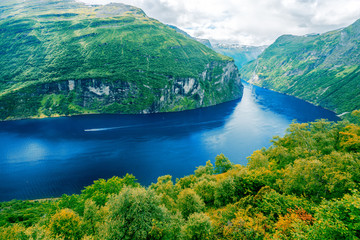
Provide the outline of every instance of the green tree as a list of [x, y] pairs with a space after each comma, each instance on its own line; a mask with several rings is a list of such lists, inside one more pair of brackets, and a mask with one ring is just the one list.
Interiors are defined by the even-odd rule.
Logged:
[[0, 239], [5, 240], [28, 240], [29, 238], [25, 233], [26, 228], [19, 224], [14, 224], [12, 225], [4, 228], [0, 228]]
[[310, 128], [311, 138], [314, 142], [313, 144], [314, 150], [322, 154], [328, 154], [335, 150], [336, 150], [338, 143], [339, 130], [334, 123], [323, 119], [310, 123]]
[[187, 219], [190, 214], [197, 212], [201, 212], [205, 209], [205, 205], [203, 201], [196, 193], [193, 189], [188, 188], [183, 190], [179, 193], [177, 202], [178, 208], [181, 212], [183, 216], [183, 217]]
[[227, 224], [224, 229], [224, 234], [227, 239], [234, 239], [255, 240], [260, 240], [264, 239], [266, 234], [265, 230], [266, 222], [266, 218], [261, 212], [252, 217], [248, 214], [246, 210], [240, 209], [235, 214], [235, 218], [232, 219], [230, 224]]
[[347, 114], [346, 118], [347, 117], [348, 120], [349, 118], [349, 121], [358, 125], [360, 125], [360, 110], [354, 110], [349, 117]]
[[197, 177], [193, 175], [189, 175], [187, 176], [186, 176], [180, 179], [176, 179], [176, 183], [177, 187], [179, 187], [181, 189], [192, 188], [192, 187], [197, 181]]
[[61, 210], [51, 217], [49, 228], [52, 235], [52, 236], [57, 237], [63, 238], [66, 240], [72, 240], [81, 239], [83, 235], [81, 228], [81, 220], [78, 214], [73, 211], [74, 210], [68, 209], [63, 209]]
[[165, 213], [163, 221], [153, 220], [153, 223], [148, 239], [161, 239], [172, 240], [183, 239], [183, 235], [181, 231], [183, 226], [184, 226], [185, 222], [180, 212], [178, 211], [177, 210], [175, 214], [170, 214], [170, 212], [166, 211], [165, 212]]
[[295, 161], [293, 165], [288, 166], [285, 172], [284, 181], [281, 185], [284, 192], [288, 194], [295, 194], [299, 196], [303, 195], [313, 199], [313, 200], [320, 201], [321, 197], [326, 197], [326, 190], [323, 178], [325, 165], [316, 157], [312, 157], [307, 159], [300, 159]]
[[151, 230], [155, 222], [163, 222], [165, 218], [165, 209], [160, 206], [160, 200], [153, 190], [146, 190], [143, 188], [135, 188], [125, 187], [119, 194], [114, 196], [109, 200], [108, 205], [110, 213], [107, 223], [107, 233], [104, 238], [113, 240], [114, 239], [148, 239]]
[[[32, 240], [47, 240], [52, 239], [50, 229], [49, 231], [48, 227], [41, 221], [35, 225], [27, 229], [27, 232]], [[47, 220], [46, 221], [47, 223]]]
[[150, 188], [154, 190], [160, 197], [162, 203], [169, 209], [175, 209], [176, 205], [175, 200], [179, 192], [179, 185], [175, 186], [172, 181], [172, 176], [168, 175], [164, 175], [166, 176], [159, 177], [157, 183], [151, 185]]
[[73, 210], [80, 215], [82, 215], [84, 211], [85, 201], [80, 195], [75, 194], [71, 195], [63, 194], [58, 204], [60, 208], [61, 209], [68, 208]]
[[306, 200], [292, 195], [287, 195], [281, 194], [277, 192], [269, 187], [263, 187], [254, 197], [253, 206], [251, 207], [256, 208], [256, 211], [263, 213], [269, 220], [276, 221], [281, 215], [285, 215], [288, 211], [288, 209], [295, 209], [298, 207], [303, 207], [307, 209], [311, 209], [311, 208]]
[[137, 180], [134, 176], [130, 174], [126, 174], [126, 176], [122, 178], [117, 177], [115, 176], [107, 180], [103, 179], [96, 180], [92, 185], [85, 187], [81, 194], [84, 199], [92, 199], [96, 204], [100, 206], [104, 206], [107, 201], [109, 196], [112, 194], [118, 194], [121, 190], [123, 187], [128, 186], [135, 187], [139, 187], [140, 185], [136, 182]]
[[216, 181], [208, 179], [202, 179], [202, 180], [196, 183], [195, 183], [193, 188], [198, 195], [203, 199], [204, 203], [212, 205], [213, 204], [214, 204], [215, 197]]
[[211, 239], [212, 227], [210, 219], [205, 213], [194, 213], [190, 215], [188, 220], [186, 224], [183, 229], [185, 239], [194, 240], [202, 240]]
[[236, 188], [234, 178], [235, 177], [231, 176], [217, 182], [217, 183], [214, 196], [215, 196], [215, 205], [219, 207], [220, 206], [224, 206], [237, 200], [237, 197], [235, 193], [236, 192]]
[[[295, 161], [293, 165], [289, 165], [284, 172], [284, 178], [281, 184], [281, 188], [288, 194], [296, 194], [299, 196], [303, 195], [315, 201], [320, 202], [321, 198], [325, 198], [329, 199], [333, 197], [342, 197], [345, 193], [349, 193], [351, 189], [355, 187], [356, 183], [352, 180], [351, 167], [358, 169], [356, 162], [351, 163], [351, 158], [343, 154], [336, 154], [335, 152], [330, 155], [320, 156], [313, 156], [306, 159], [299, 159]], [[346, 162], [350, 163], [347, 166]]]
[[225, 154], [221, 154], [215, 157], [215, 169], [214, 173], [216, 173], [217, 174], [226, 172], [231, 169], [233, 165], [228, 158], [223, 155]]
[[[269, 171], [262, 168], [250, 171], [249, 171], [245, 168], [240, 171], [236, 172], [233, 176], [234, 187], [234, 191], [233, 196], [234, 196], [233, 201], [235, 201], [243, 197], [250, 195], [254, 195], [263, 187], [267, 185], [271, 186], [274, 181], [273, 177]], [[230, 193], [230, 189], [227, 191]]]
[[254, 151], [252, 155], [249, 157], [248, 158], [248, 162], [247, 166], [249, 170], [254, 170], [260, 168], [265, 168], [265, 169], [269, 167], [269, 163], [268, 158], [264, 152], [260, 150], [256, 150], [258, 151]]
[[353, 194], [347, 194], [341, 199], [337, 199], [333, 200], [325, 201], [316, 208], [315, 218], [316, 220], [313, 225], [309, 234], [308, 239], [356, 239], [360, 238], [360, 196], [358, 192], [354, 190]]
[[87, 234], [88, 235], [94, 235], [98, 232], [97, 229], [97, 228], [101, 221], [101, 217], [99, 213], [99, 208], [96, 204], [95, 202], [90, 199], [89, 199], [85, 201], [84, 217], [83, 215], [84, 227], [85, 231]]
[[356, 151], [360, 150], [360, 126], [353, 124], [349, 124], [351, 125], [347, 125], [344, 129], [344, 131], [340, 132], [341, 140], [340, 146], [344, 148], [345, 150], [350, 151]]
[[195, 176], [199, 178], [200, 177], [204, 175], [212, 175], [214, 172], [214, 167], [210, 160], [207, 161], [205, 166], [201, 166], [197, 167], [197, 168], [194, 173], [195, 173]]

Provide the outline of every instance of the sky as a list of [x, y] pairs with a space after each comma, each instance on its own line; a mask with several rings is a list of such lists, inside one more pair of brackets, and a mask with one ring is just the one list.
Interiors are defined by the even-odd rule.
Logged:
[[164, 23], [174, 25], [185, 31], [194, 37], [208, 39], [214, 42], [223, 42], [257, 46], [262, 45], [268, 45], [275, 41], [276, 38], [284, 34], [303, 35], [313, 33], [321, 33], [345, 27], [351, 24], [360, 18], [360, 0], [76, 0], [90, 4], [106, 4], [112, 2], [119, 2], [135, 6], [144, 10], [148, 16], [159, 20]]

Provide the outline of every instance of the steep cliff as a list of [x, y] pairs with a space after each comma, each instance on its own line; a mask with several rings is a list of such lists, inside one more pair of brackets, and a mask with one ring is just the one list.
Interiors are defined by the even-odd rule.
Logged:
[[64, 1], [54, 0], [36, 0], [30, 1], [11, 0], [0, 3], [0, 119], [11, 119], [94, 113], [148, 113], [178, 111], [213, 105], [242, 97], [242, 87], [237, 69], [232, 59], [219, 54], [201, 44], [179, 33], [167, 26], [149, 17], [140, 9], [122, 4], [111, 4], [103, 6], [88, 6], [69, 0]]
[[213, 105], [241, 97], [242, 93], [242, 87], [237, 69], [232, 62], [223, 63], [213, 62], [207, 65], [204, 71], [197, 77], [167, 77], [167, 85], [158, 89], [153, 89], [148, 85], [119, 80], [91, 79], [65, 80], [47, 83], [33, 84], [8, 94], [4, 94], [1, 99], [0, 111], [2, 116], [10, 118], [23, 117], [39, 117], [95, 113], [132, 113], [139, 114], [178, 111], [191, 109]]
[[349, 112], [360, 108], [360, 19], [353, 24], [346, 28], [333, 31], [322, 34], [315, 34], [303, 36], [297, 36], [285, 35], [280, 37], [259, 56], [258, 59], [245, 66], [240, 70], [242, 78], [254, 84], [277, 91], [295, 96], [339, 113]]

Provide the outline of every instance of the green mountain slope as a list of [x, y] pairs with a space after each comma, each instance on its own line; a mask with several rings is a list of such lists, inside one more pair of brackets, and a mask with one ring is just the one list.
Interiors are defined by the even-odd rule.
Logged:
[[156, 20], [147, 17], [141, 9], [122, 4], [111, 4], [104, 6], [88, 6], [69, 0], [34, 0], [30, 1], [16, 0], [0, 1], [0, 119], [8, 119], [32, 117], [40, 117], [91, 113], [144, 113], [185, 110], [212, 105], [241, 97], [242, 87], [237, 69], [232, 59], [221, 55], [197, 42], [177, 33], [172, 29]]
[[241, 69], [242, 77], [254, 84], [277, 91], [295, 96], [339, 113], [349, 112], [360, 107], [360, 19], [353, 24], [346, 28], [318, 35], [296, 36], [287, 35], [279, 37], [276, 41], [261, 54], [257, 60], [250, 63]]

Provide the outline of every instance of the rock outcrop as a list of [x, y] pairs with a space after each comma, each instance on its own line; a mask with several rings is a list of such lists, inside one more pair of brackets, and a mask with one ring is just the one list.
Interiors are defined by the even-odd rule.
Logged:
[[[164, 88], [155, 90], [144, 84], [140, 85], [126, 81], [111, 81], [104, 79], [91, 79], [58, 81], [31, 86], [7, 95], [8, 99], [3, 96], [3, 101], [11, 101], [17, 103], [4, 105], [0, 107], [0, 112], [5, 115], [9, 116], [17, 110], [24, 109], [27, 115], [36, 117], [55, 116], [89, 113], [120, 113], [143, 114], [187, 110], [197, 108], [210, 106], [224, 102], [233, 100], [241, 97], [243, 88], [238, 71], [233, 62], [222, 63], [214, 62], [207, 65], [203, 72], [197, 78], [193, 77], [183, 78], [168, 77], [169, 84]], [[151, 92], [145, 95], [153, 96], [150, 104], [140, 105], [139, 103], [147, 100], [144, 94], [144, 88]], [[222, 72], [217, 75], [214, 71], [215, 68], [221, 68]], [[31, 107], [28, 107], [30, 102], [32, 102]]]

